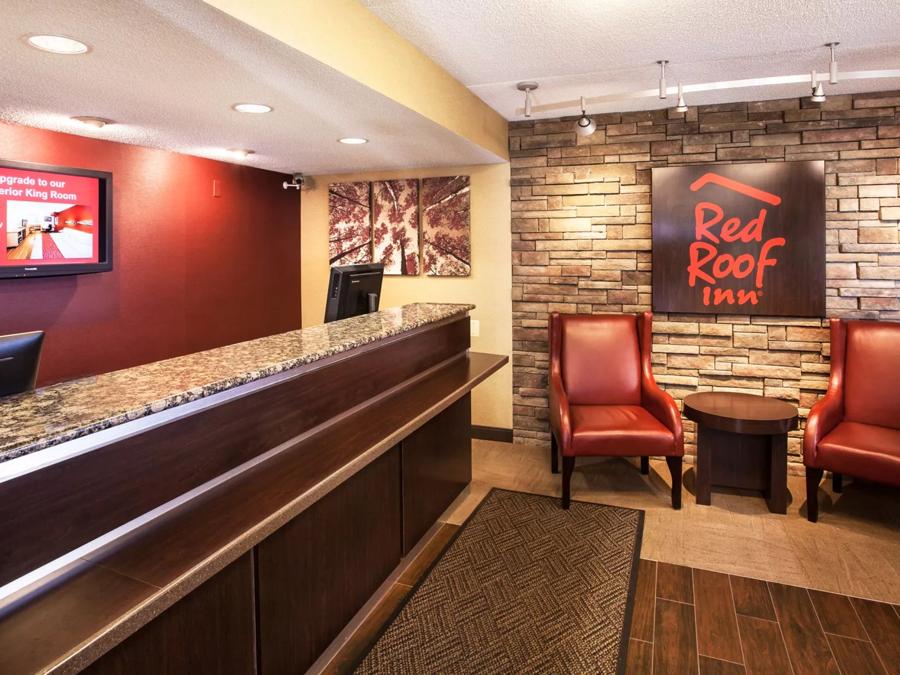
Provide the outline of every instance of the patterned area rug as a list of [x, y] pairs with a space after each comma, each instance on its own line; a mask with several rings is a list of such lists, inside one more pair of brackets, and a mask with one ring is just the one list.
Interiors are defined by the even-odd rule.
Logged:
[[559, 499], [496, 489], [488, 494], [357, 667], [359, 673], [616, 673], [624, 669], [626, 636], [643, 525], [643, 511], [572, 501], [570, 511], [561, 510]]

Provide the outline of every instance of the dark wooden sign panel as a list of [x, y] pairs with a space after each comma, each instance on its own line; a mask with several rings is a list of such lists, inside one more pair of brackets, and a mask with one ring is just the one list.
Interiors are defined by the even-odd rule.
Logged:
[[825, 186], [823, 161], [705, 165], [652, 169], [652, 285], [653, 309], [660, 312], [736, 314], [807, 317], [824, 316], [825, 308]]

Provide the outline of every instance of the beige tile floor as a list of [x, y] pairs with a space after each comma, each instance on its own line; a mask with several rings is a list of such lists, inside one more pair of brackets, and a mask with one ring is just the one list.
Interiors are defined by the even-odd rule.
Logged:
[[[900, 489], [845, 479], [843, 494], [832, 494], [830, 481], [823, 481], [819, 491], [820, 522], [810, 524], [805, 517], [805, 481], [801, 475], [789, 475], [788, 484], [792, 496], [787, 515], [770, 514], [761, 496], [713, 493], [711, 506], [697, 506], [693, 495], [694, 467], [685, 464], [683, 506], [679, 512], [670, 507], [668, 470], [663, 460], [653, 460], [649, 477], [640, 475], [636, 461], [612, 458], [580, 459], [573, 476], [572, 499], [643, 509], [646, 515], [641, 557], [649, 559], [900, 604]], [[547, 495], [560, 495], [560, 477], [550, 473], [548, 448], [475, 440], [473, 444], [473, 483], [444, 515], [445, 522], [462, 523], [492, 486]]]

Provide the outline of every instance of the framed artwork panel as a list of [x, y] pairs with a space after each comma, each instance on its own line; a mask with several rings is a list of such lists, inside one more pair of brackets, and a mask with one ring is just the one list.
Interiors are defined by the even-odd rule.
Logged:
[[382, 262], [385, 267], [385, 274], [418, 276], [420, 269], [419, 226], [419, 188], [417, 179], [376, 181], [372, 183], [372, 209], [374, 262]]
[[424, 271], [427, 276], [469, 276], [471, 272], [470, 205], [470, 176], [422, 178], [422, 242]]
[[331, 266], [368, 263], [372, 262], [372, 235], [370, 199], [370, 184], [366, 182], [330, 183], [328, 195], [329, 215], [329, 262]]

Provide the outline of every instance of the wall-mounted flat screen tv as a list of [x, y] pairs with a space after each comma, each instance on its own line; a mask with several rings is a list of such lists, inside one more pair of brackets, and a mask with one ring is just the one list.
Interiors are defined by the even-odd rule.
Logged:
[[109, 271], [112, 267], [112, 175], [106, 172], [0, 160], [0, 239], [3, 243], [0, 253], [0, 278], [68, 275]]

